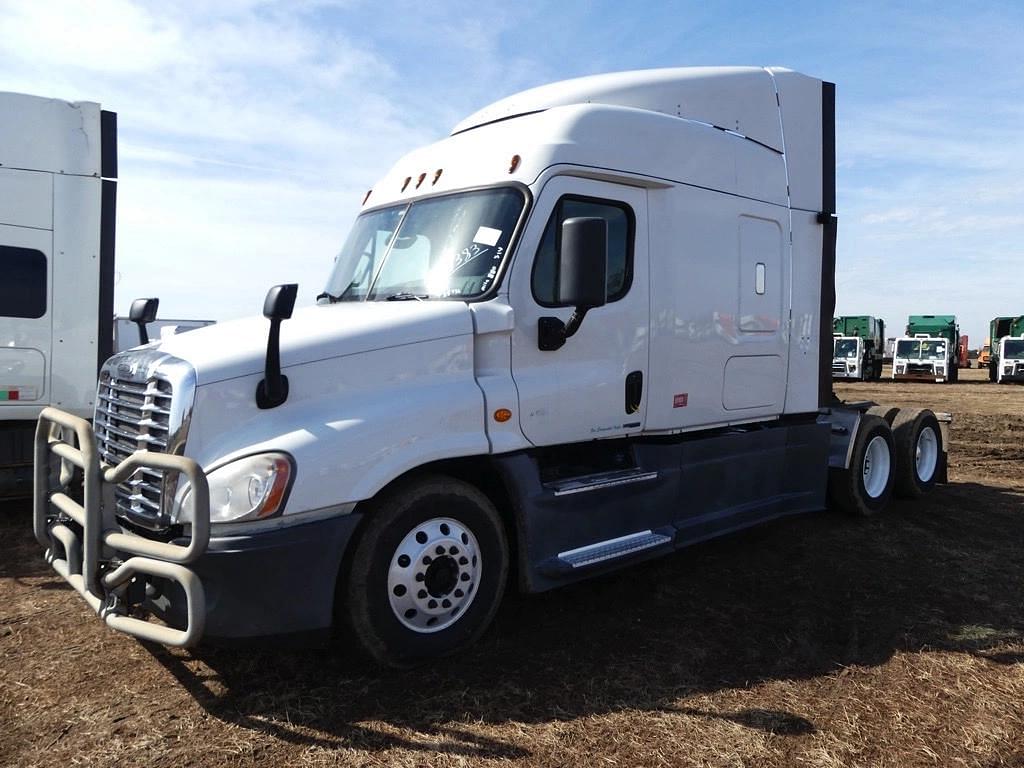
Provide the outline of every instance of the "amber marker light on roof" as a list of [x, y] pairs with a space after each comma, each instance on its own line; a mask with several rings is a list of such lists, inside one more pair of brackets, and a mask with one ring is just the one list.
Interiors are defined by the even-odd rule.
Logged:
[[494, 418], [496, 422], [502, 423], [506, 422], [510, 420], [512, 416], [511, 410], [504, 408], [499, 408], [494, 413]]
[[509, 168], [508, 173], [514, 173], [518, 167], [521, 161], [520, 155], [514, 154], [511, 159]]
[[426, 177], [426, 173], [425, 172], [420, 174], [417, 181], [416, 186], [417, 189], [421, 186]]
[[432, 183], [432, 185], [436, 185], [441, 176], [443, 172], [443, 169], [437, 169], [435, 172]]
[[401, 191], [404, 192], [408, 186], [411, 181], [411, 175], [410, 177], [406, 177], [406, 178], [401, 188]]
[[367, 191], [363, 199], [362, 204], [363, 205], [365, 205], [369, 198], [372, 192], [372, 189]]

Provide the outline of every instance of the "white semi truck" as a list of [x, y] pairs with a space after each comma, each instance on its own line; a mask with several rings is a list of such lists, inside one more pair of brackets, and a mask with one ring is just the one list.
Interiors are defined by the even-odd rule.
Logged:
[[[260, 317], [219, 324], [111, 357], [101, 368], [94, 423], [50, 408], [42, 413], [36, 439], [35, 533], [49, 560], [110, 627], [173, 646], [276, 635], [322, 638], [339, 626], [376, 660], [399, 666], [462, 649], [485, 631], [508, 585], [527, 592], [546, 590], [780, 516], [824, 509], [827, 494], [843, 509], [862, 516], [883, 510], [894, 492], [917, 496], [945, 477], [945, 425], [930, 410], [872, 410], [870, 403], [843, 405], [831, 393], [835, 236], [834, 85], [787, 70], [738, 67], [652, 70], [587, 77], [526, 91], [488, 106], [457, 125], [449, 137], [405, 156], [368, 193], [316, 306], [295, 310], [296, 285], [275, 286]], [[67, 485], [76, 465], [85, 477], [81, 501]]]
[[998, 353], [999, 357], [995, 362], [996, 368], [996, 382], [1001, 383], [1024, 383], [1024, 336], [1004, 336], [999, 341]]
[[870, 316], [841, 316], [833, 320], [833, 334], [834, 350], [832, 364], [832, 377], [836, 380], [851, 380], [868, 381], [881, 379], [883, 365], [885, 330], [884, 320]]

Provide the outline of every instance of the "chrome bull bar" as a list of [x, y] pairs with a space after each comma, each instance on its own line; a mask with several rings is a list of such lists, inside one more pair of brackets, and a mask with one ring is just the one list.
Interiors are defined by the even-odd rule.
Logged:
[[[40, 413], [35, 435], [34, 462], [33, 525], [36, 538], [46, 549], [45, 560], [79, 593], [107, 625], [116, 630], [165, 645], [183, 647], [195, 645], [202, 636], [206, 619], [205, 594], [200, 579], [190, 567], [206, 550], [209, 540], [209, 494], [206, 476], [196, 462], [183, 456], [137, 451], [114, 467], [101, 467], [92, 427], [86, 420], [48, 406]], [[181, 474], [190, 482], [193, 513], [190, 539], [186, 545], [155, 541], [121, 531], [114, 518], [113, 487], [143, 467]], [[187, 623], [181, 630], [128, 615], [127, 587], [135, 576], [152, 576], [176, 582], [185, 595]], [[68, 494], [77, 467], [83, 474], [83, 504]], [[55, 478], [51, 472], [51, 455], [61, 459]], [[81, 533], [69, 525], [75, 522]]]

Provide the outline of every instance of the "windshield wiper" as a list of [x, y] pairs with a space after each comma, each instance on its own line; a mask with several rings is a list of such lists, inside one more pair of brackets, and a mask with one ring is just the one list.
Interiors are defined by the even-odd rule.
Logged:
[[359, 287], [360, 283], [357, 281], [352, 281], [344, 291], [337, 295], [334, 295], [325, 291], [316, 296], [316, 302], [323, 298], [327, 298], [331, 304], [345, 301], [350, 299], [350, 292], [355, 288]]
[[417, 294], [409, 292], [399, 292], [386, 297], [386, 301], [406, 301], [411, 300], [422, 301], [429, 298], [429, 294]]

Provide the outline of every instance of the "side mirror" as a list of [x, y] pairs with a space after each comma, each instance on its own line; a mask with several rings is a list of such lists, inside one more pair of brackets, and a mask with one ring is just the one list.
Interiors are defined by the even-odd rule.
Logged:
[[608, 237], [606, 220], [595, 217], [577, 217], [564, 220], [562, 227], [557, 274], [556, 300], [560, 304], [574, 306], [574, 311], [567, 324], [557, 317], [543, 317], [539, 319], [538, 332], [538, 346], [541, 351], [552, 351], [561, 348], [567, 339], [577, 332], [588, 310], [605, 305], [607, 298], [607, 285]]
[[148, 331], [146, 325], [152, 322], [156, 319], [159, 303], [159, 298], [140, 298], [133, 301], [129, 310], [129, 320], [137, 324], [139, 331], [140, 344], [144, 345], [149, 343]]
[[289, 319], [292, 315], [297, 294], [298, 284], [284, 284], [272, 287], [267, 293], [264, 304], [263, 313], [270, 321], [265, 363], [265, 378], [259, 382], [256, 392], [256, 404], [261, 409], [268, 409], [276, 407], [284, 403], [288, 395], [288, 378], [281, 373], [279, 333], [282, 320]]
[[567, 218], [563, 223], [558, 269], [557, 302], [561, 304], [588, 309], [603, 306], [606, 302], [607, 270], [607, 223], [604, 219], [592, 217]]

